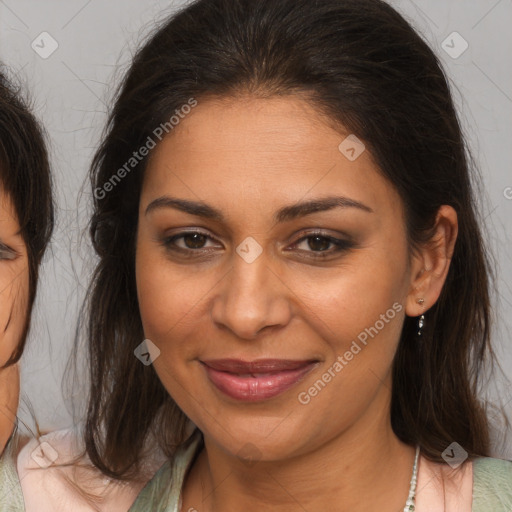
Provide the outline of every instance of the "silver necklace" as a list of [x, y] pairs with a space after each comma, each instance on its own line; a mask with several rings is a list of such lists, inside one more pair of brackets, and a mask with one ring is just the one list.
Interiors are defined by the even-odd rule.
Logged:
[[415, 512], [415, 497], [416, 493], [417, 477], [418, 461], [420, 449], [419, 445], [417, 445], [416, 448], [415, 458], [413, 467], [413, 471], [410, 483], [409, 493], [403, 512]]

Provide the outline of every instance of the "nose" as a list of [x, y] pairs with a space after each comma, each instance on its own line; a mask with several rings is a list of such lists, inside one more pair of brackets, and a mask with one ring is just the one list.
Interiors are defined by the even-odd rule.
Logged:
[[249, 263], [237, 254], [233, 253], [233, 267], [219, 284], [218, 292], [213, 301], [212, 310], [212, 318], [215, 324], [220, 328], [228, 329], [238, 337], [242, 339], [253, 340], [265, 329], [271, 330], [281, 328], [290, 322], [291, 315], [291, 304], [290, 299], [293, 294], [289, 288], [290, 284], [285, 282], [278, 273], [278, 264], [272, 267], [264, 251], [256, 260]]

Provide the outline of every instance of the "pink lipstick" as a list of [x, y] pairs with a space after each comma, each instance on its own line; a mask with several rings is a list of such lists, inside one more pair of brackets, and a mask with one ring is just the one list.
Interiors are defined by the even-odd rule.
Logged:
[[219, 359], [201, 361], [211, 382], [222, 392], [233, 399], [251, 402], [262, 401], [276, 396], [291, 388], [300, 381], [317, 365], [318, 361], [306, 360], [301, 361], [277, 359], [263, 359], [252, 361], [245, 361], [237, 359]]

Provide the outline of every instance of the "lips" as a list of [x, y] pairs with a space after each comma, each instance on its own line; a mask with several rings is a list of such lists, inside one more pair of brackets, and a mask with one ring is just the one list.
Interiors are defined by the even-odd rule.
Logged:
[[251, 361], [245, 361], [237, 359], [218, 359], [201, 361], [209, 379], [216, 388], [231, 398], [250, 402], [265, 400], [281, 394], [302, 380], [319, 362], [315, 360], [300, 360], [266, 359]]
[[304, 360], [300, 361], [277, 359], [264, 359], [252, 361], [245, 361], [237, 359], [218, 359], [216, 360], [206, 360], [202, 362], [211, 368], [220, 371], [239, 374], [253, 374], [272, 373], [290, 370], [295, 370], [313, 362], [312, 360]]

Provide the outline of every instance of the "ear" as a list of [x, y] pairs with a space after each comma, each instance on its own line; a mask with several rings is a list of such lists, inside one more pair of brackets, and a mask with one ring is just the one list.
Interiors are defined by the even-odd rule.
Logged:
[[[442, 205], [438, 211], [434, 228], [435, 232], [431, 240], [414, 254], [411, 265], [411, 277], [410, 290], [407, 296], [405, 312], [408, 316], [419, 316], [433, 306], [438, 299], [440, 295], [447, 276], [458, 232], [458, 223], [457, 214], [451, 206]], [[423, 304], [418, 304], [417, 299], [424, 299]]]

